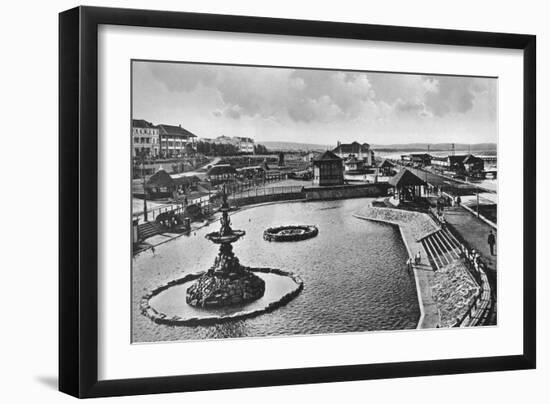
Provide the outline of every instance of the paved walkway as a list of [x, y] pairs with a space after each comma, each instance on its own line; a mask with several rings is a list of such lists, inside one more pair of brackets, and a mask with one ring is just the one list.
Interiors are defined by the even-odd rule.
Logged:
[[400, 225], [401, 234], [404, 240], [410, 257], [413, 257], [419, 250], [421, 253], [421, 259], [419, 264], [413, 264], [412, 268], [414, 272], [417, 292], [421, 314], [417, 327], [419, 329], [426, 329], [440, 327], [441, 319], [437, 304], [432, 295], [432, 287], [434, 284], [434, 274], [433, 269], [428, 260], [428, 255], [421, 242], [417, 241], [413, 235], [412, 230]]
[[496, 255], [491, 255], [489, 246], [487, 242], [487, 238], [490, 230], [493, 230], [498, 239], [496, 232], [490, 225], [479, 219], [474, 215], [461, 207], [456, 206], [445, 208], [444, 215], [447, 223], [453, 227], [470, 247], [475, 249], [481, 256], [482, 260], [487, 266], [487, 274], [491, 288], [496, 293], [496, 272], [497, 268]]

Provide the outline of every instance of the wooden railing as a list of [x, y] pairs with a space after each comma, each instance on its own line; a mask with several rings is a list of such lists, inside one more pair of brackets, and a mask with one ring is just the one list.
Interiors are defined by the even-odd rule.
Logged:
[[480, 290], [472, 300], [467, 310], [463, 316], [457, 320], [454, 326], [458, 327], [473, 326], [483, 324], [487, 319], [492, 309], [493, 302], [490, 285], [485, 270], [485, 265], [482, 261], [479, 255], [473, 255], [468, 248], [461, 244], [461, 255], [467, 267], [469, 272], [480, 287]]

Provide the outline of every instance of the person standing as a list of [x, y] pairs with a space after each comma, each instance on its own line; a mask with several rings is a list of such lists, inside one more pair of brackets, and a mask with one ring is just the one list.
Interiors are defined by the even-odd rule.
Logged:
[[495, 235], [493, 234], [492, 230], [490, 230], [487, 241], [489, 245], [491, 255], [495, 255], [494, 252], [494, 247], [496, 243]]
[[420, 265], [421, 261], [421, 253], [419, 250], [415, 256], [414, 260], [416, 265]]

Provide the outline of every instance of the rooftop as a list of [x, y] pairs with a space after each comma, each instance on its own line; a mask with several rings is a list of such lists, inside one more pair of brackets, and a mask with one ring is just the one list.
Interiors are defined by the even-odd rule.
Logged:
[[155, 128], [155, 126], [151, 123], [145, 120], [141, 119], [132, 119], [132, 127], [139, 128]]
[[379, 163], [378, 166], [380, 168], [391, 168], [395, 167], [395, 164], [390, 161], [386, 159], [385, 159]]
[[426, 182], [409, 170], [405, 168], [403, 169], [397, 174], [389, 179], [388, 183], [392, 186], [396, 187], [411, 186], [426, 185]]
[[181, 125], [177, 126], [164, 124], [159, 124], [158, 126], [160, 135], [170, 135], [184, 137], [189, 138], [193, 137], [197, 137], [196, 135], [185, 129], [181, 127]]
[[328, 150], [324, 152], [324, 153], [317, 157], [313, 160], [314, 162], [321, 161], [342, 161], [342, 159], [331, 151]]
[[175, 178], [171, 176], [164, 170], [159, 170], [148, 179], [146, 186], [149, 187], [170, 187], [176, 185], [187, 185], [197, 183], [201, 180], [196, 176], [182, 176]]

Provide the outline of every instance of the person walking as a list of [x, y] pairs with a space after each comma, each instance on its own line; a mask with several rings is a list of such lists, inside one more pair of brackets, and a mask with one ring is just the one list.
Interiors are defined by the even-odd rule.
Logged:
[[492, 230], [490, 230], [487, 241], [489, 245], [491, 255], [495, 255], [494, 252], [494, 247], [496, 243], [495, 235], [494, 234]]

